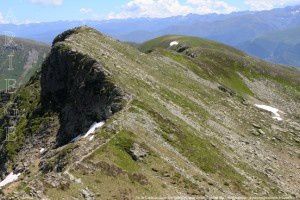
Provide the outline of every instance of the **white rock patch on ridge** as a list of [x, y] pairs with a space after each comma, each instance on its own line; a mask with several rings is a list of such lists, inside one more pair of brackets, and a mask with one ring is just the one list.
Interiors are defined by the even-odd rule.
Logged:
[[256, 107], [261, 109], [264, 110], [265, 110], [272, 113], [273, 115], [273, 119], [278, 119], [276, 120], [281, 121], [283, 120], [279, 113], [280, 112], [284, 113], [283, 112], [276, 108], [269, 106], [265, 105], [261, 105], [255, 104]]
[[178, 45], [180, 43], [178, 41], [174, 41], [170, 43], [170, 47]]

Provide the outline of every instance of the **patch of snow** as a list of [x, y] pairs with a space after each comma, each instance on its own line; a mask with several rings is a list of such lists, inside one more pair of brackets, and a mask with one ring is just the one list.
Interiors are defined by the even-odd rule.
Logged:
[[40, 150], [40, 154], [44, 153], [45, 152], [45, 148], [41, 148]]
[[89, 141], [92, 141], [94, 139], [94, 135], [92, 135], [89, 139]]
[[275, 119], [279, 121], [280, 121], [284, 120], [279, 116], [274, 116], [273, 119]]
[[261, 109], [264, 110], [265, 110], [269, 112], [273, 113], [274, 117], [273, 115], [273, 119], [275, 119], [279, 121], [282, 121], [283, 120], [280, 115], [279, 112], [283, 112], [278, 109], [270, 106], [265, 105], [261, 105], [255, 104], [256, 107]]
[[178, 41], [174, 41], [170, 43], [170, 47], [178, 45], [180, 43]]
[[97, 129], [101, 128], [105, 123], [106, 122], [101, 122], [97, 123], [95, 122], [90, 128], [87, 133], [83, 136], [83, 138], [87, 138], [90, 134], [93, 134], [96, 130]]
[[19, 179], [18, 178], [21, 174], [22, 173], [14, 174], [12, 171], [4, 180], [0, 182], [0, 188], [5, 186], [6, 185], [15, 181]]
[[77, 142], [81, 137], [81, 135], [77, 136], [76, 138], [72, 139], [71, 143], [72, 142]]
[[98, 129], [102, 127], [105, 123], [104, 120], [103, 122], [95, 123], [97, 122], [93, 123], [93, 124], [85, 134], [78, 135], [76, 138], [72, 139], [71, 143], [72, 142], [76, 142], [82, 138], [86, 138], [89, 137], [89, 141], [92, 141], [94, 138], [94, 136], [89, 136], [92, 134]]

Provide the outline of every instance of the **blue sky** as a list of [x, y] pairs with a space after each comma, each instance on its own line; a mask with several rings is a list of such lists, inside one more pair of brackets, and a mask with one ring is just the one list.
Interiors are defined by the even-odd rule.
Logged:
[[300, 4], [300, 0], [75, 0], [0, 0], [0, 23], [19, 23], [40, 22], [64, 20], [75, 20], [94, 19], [99, 20], [103, 19], [120, 18], [151, 17], [164, 17], [180, 15], [185, 15], [189, 13], [205, 14], [212, 13], [228, 13], [236, 11], [249, 10], [266, 10], [278, 7], [283, 7], [289, 5]]

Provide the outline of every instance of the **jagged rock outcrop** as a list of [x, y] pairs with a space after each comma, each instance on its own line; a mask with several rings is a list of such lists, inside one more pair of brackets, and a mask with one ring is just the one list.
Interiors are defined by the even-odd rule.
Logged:
[[102, 64], [86, 55], [73, 51], [66, 46], [63, 41], [69, 34], [73, 34], [77, 29], [73, 29], [58, 36], [54, 41], [52, 49], [50, 54], [42, 66], [41, 89], [41, 100], [44, 107], [60, 112], [61, 126], [58, 136], [58, 143], [63, 144], [69, 141], [73, 138], [87, 130], [95, 121], [101, 121], [105, 120], [115, 113], [121, 110], [124, 103], [124, 92], [109, 81], [109, 74], [104, 71]]

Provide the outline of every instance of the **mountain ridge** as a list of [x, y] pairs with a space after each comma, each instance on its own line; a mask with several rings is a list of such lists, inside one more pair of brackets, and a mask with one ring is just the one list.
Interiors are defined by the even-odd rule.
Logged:
[[[299, 124], [299, 71], [263, 62], [224, 45], [200, 39], [178, 36], [169, 36], [151, 41], [156, 46], [146, 45], [144, 53], [133, 47], [106, 36], [89, 27], [80, 27], [63, 33], [54, 43], [50, 56], [54, 58], [45, 60], [42, 72], [37, 74], [9, 100], [15, 104], [7, 104], [9, 109], [20, 108], [21, 115], [16, 121], [15, 143], [4, 143], [0, 158], [8, 158], [2, 164], [2, 177], [12, 172], [21, 173], [20, 179], [2, 189], [4, 197], [11, 198], [57, 199], [61, 198], [98, 199], [151, 197], [158, 198], [166, 196], [194, 197], [207, 198], [215, 196], [230, 197], [234, 196], [247, 197], [253, 196], [262, 197], [296, 198], [300, 195], [297, 186], [300, 175], [298, 170]], [[80, 131], [73, 135], [74, 140], [64, 145], [57, 145], [58, 132], [65, 122], [59, 119], [65, 105], [72, 109], [88, 101], [85, 92], [76, 94], [65, 92], [65, 88], [85, 86], [95, 74], [93, 66], [96, 62], [84, 62], [88, 59], [95, 60], [100, 67], [108, 76], [101, 80], [107, 80], [128, 95], [128, 99], [120, 110], [106, 119], [96, 117], [92, 120], [105, 120], [104, 125], [93, 133], [86, 136]], [[64, 78], [65, 71], [57, 73], [51, 78], [57, 77], [65, 82], [61, 94], [54, 91], [61, 91], [46, 85], [51, 74], [46, 71], [64, 69], [60, 63], [66, 63], [68, 77]], [[283, 111], [280, 115], [283, 121], [273, 118], [272, 113], [257, 108], [255, 104], [268, 104]], [[9, 119], [9, 115], [5, 115], [0, 118], [2, 145], [4, 136], [3, 131]], [[92, 97], [105, 93], [99, 84], [94, 88], [89, 85]], [[85, 56], [76, 58], [70, 57], [74, 52]], [[52, 99], [54, 107], [43, 106]], [[88, 111], [84, 110], [75, 114], [84, 116]], [[66, 97], [67, 101], [55, 100], [56, 97]], [[72, 70], [79, 72], [77, 76], [71, 76]], [[176, 40], [178, 44], [170, 47], [170, 43]], [[99, 109], [104, 109], [102, 105], [96, 104]], [[89, 120], [87, 127], [94, 124]], [[114, 97], [108, 92], [109, 99]], [[12, 194], [11, 188], [17, 188]]]
[[[4, 32], [9, 31], [20, 37], [32, 39], [45, 42], [50, 44], [55, 36], [67, 29], [73, 28], [77, 26], [87, 25], [122, 41], [141, 43], [160, 36], [171, 34], [186, 35], [200, 37], [217, 41], [245, 50], [252, 55], [256, 52], [264, 51], [257, 45], [252, 45], [252, 49], [243, 47], [248, 43], [255, 39], [271, 32], [275, 32], [296, 27], [300, 25], [300, 11], [300, 5], [286, 7], [263, 11], [244, 11], [228, 14], [212, 14], [204, 15], [190, 14], [186, 16], [178, 16], [166, 18], [150, 18], [116, 19], [100, 21], [92, 21], [88, 20], [78, 21], [64, 21], [40, 23], [20, 25], [6, 24], [0, 24], [0, 32]], [[287, 46], [282, 47], [283, 48], [293, 52], [282, 56], [278, 51], [279, 57], [287, 57], [285, 62], [279, 62], [279, 63], [299, 65], [295, 51], [297, 52], [295, 48]], [[259, 57], [265, 59], [265, 54], [258, 54]], [[278, 62], [274, 59], [269, 59], [269, 61]]]
[[[210, 14], [204, 15], [192, 14], [185, 16], [179, 16], [164, 18], [160, 18], [116, 19], [100, 21], [91, 21], [87, 20], [83, 21], [64, 21], [30, 24], [20, 25], [4, 24], [0, 25], [0, 31], [9, 31], [13, 32], [18, 36], [39, 40], [33, 35], [46, 35], [42, 33], [48, 32], [51, 33], [51, 37], [42, 41], [52, 42], [55, 36], [64, 30], [75, 27], [75, 26], [86, 25], [93, 27], [109, 35], [124, 41], [137, 42], [133, 40], [122, 38], [122, 35], [130, 35], [131, 32], [140, 31], [151, 32], [155, 34], [149, 39], [168, 34], [179, 34], [177, 31], [169, 32], [163, 31], [174, 25], [176, 26], [185, 25], [190, 25], [195, 28], [196, 24], [201, 22], [210, 23], [215, 21], [220, 23], [224, 22], [227, 26], [229, 22], [239, 20], [239, 17], [248, 18], [255, 21], [257, 20], [264, 21], [268, 24], [269, 29], [273, 27], [276, 30], [281, 30], [287, 27], [292, 27], [298, 24], [298, 14], [292, 12], [300, 8], [297, 6], [291, 6], [283, 8], [279, 8], [271, 10], [254, 12], [248, 11], [244, 11], [228, 14]], [[193, 36], [204, 37], [211, 39], [217, 39], [214, 37], [210, 37], [208, 33], [203, 34], [192, 34]], [[217, 40], [221, 42], [233, 45], [233, 44], [225, 40]], [[284, 22], [282, 18], [288, 18], [288, 23]], [[192, 35], [185, 32], [184, 35]], [[209, 26], [207, 30], [212, 31]], [[146, 40], [144, 39], [138, 42], [143, 42]], [[254, 39], [257, 35], [251, 37]], [[253, 17], [255, 12], [255, 19]], [[40, 28], [44, 26], [44, 29]], [[223, 27], [219, 27], [220, 30]], [[134, 38], [134, 35], [130, 37]]]

